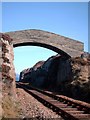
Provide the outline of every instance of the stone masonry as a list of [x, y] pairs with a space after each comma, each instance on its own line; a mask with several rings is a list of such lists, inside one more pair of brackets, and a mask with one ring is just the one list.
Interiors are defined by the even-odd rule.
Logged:
[[10, 102], [11, 99], [11, 103], [13, 103], [13, 99], [14, 100], [16, 96], [15, 89], [15, 71], [13, 62], [14, 58], [13, 50], [12, 39], [8, 36], [10, 35], [4, 34], [0, 34], [0, 89], [2, 90], [0, 90], [2, 98], [2, 107], [0, 108], [3, 108], [2, 116], [3, 115], [5, 114], [5, 104], [7, 104], [6, 101], [8, 102], [8, 98]]
[[8, 32], [7, 35], [8, 33], [13, 40], [13, 43], [14, 47], [25, 45], [32, 45], [44, 47], [48, 48], [57, 52], [62, 55], [74, 57], [80, 56], [83, 52], [84, 46], [83, 48], [83, 43], [76, 40], [74, 40], [70, 38], [65, 37], [57, 34], [41, 30], [37, 30], [32, 29], [28, 30], [22, 30], [20, 31]]

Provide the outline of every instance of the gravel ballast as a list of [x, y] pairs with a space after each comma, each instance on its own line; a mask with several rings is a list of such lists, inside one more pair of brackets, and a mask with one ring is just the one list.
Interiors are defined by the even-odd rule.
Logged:
[[50, 109], [46, 107], [36, 99], [32, 96], [26, 92], [22, 89], [20, 88], [15, 89], [17, 90], [17, 101], [19, 108], [19, 115], [20, 117], [18, 118], [30, 118], [43, 119], [41, 120], [46, 119], [50, 119], [52, 118], [62, 120], [64, 119], [62, 117], [58, 115]]

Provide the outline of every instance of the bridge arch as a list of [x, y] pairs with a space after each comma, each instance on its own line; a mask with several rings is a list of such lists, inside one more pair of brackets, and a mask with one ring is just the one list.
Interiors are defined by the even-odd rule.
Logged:
[[72, 57], [76, 57], [81, 55], [83, 51], [83, 43], [76, 40], [74, 40], [70, 38], [65, 37], [57, 34], [41, 30], [31, 29], [27, 30], [23, 30], [11, 32], [7, 32], [7, 33], [13, 40], [13, 44], [14, 48], [15, 46], [31, 44], [38, 46], [40, 46], [48, 48], [53, 50], [61, 54], [65, 55], [69, 57], [71, 56]]
[[22, 43], [14, 44], [13, 47], [27, 46], [38, 46], [46, 48], [52, 50], [56, 52], [62, 56], [67, 59], [71, 57], [71, 56], [66, 53], [67, 52], [62, 51], [62, 50], [50, 45], [42, 43], [34, 42], [24, 42], [26, 43]]

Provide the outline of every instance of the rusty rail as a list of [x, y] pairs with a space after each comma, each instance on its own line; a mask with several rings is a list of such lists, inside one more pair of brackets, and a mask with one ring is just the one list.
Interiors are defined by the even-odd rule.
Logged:
[[[37, 99], [46, 106], [53, 110], [54, 111], [58, 114], [62, 116], [65, 120], [90, 120], [90, 115], [89, 113], [90, 111], [86, 111], [89, 110], [90, 110], [89, 106], [84, 105], [83, 107], [83, 105], [76, 102], [72, 100], [72, 99], [65, 96], [63, 96], [55, 95], [47, 91], [45, 91], [32, 87], [28, 85], [24, 85], [26, 84], [24, 83], [25, 84], [17, 82], [16, 84], [20, 87], [22, 88], [27, 92]], [[83, 108], [85, 109], [80, 109]]]
[[70, 105], [74, 107], [77, 107], [78, 110], [82, 110], [86, 113], [90, 114], [90, 104], [88, 103], [77, 100], [75, 100], [69, 97], [62, 95], [56, 95], [51, 92], [46, 91], [42, 90], [32, 87], [30, 87], [39, 91], [39, 92], [44, 93], [44, 94], [49, 96], [55, 99], [56, 100], [61, 101], [59, 102], [68, 103], [66, 104]]

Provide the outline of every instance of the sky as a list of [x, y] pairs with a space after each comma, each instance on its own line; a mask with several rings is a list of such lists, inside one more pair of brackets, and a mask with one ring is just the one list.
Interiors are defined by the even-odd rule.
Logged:
[[[31, 29], [38, 29], [47, 31], [62, 35], [82, 42], [84, 43], [84, 50], [87, 51], [88, 51], [88, 3], [86, 2], [42, 2], [44, 3], [38, 2], [12, 2], [6, 2], [2, 3], [2, 32], [16, 31], [20, 30]], [[37, 62], [40, 60], [45, 60], [49, 57], [56, 54], [56, 53], [52, 51], [41, 47], [29, 46], [27, 47], [20, 47], [14, 48], [14, 62], [16, 73], [18, 73], [24, 69], [30, 67], [31, 67]]]

